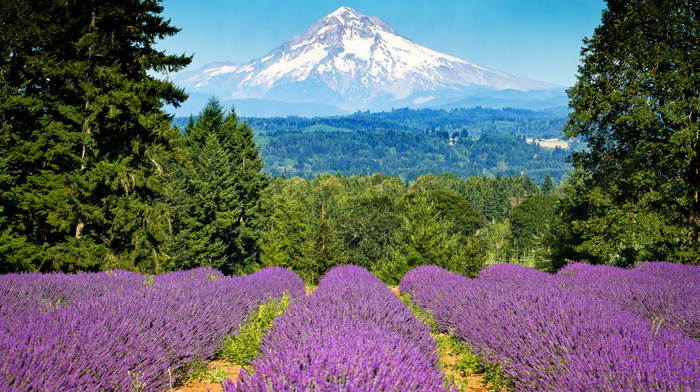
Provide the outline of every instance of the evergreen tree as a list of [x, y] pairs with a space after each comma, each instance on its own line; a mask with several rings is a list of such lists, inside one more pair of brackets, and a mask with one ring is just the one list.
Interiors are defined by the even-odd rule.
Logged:
[[374, 268], [377, 263], [390, 258], [390, 250], [394, 243], [394, 232], [401, 226], [402, 220], [400, 208], [388, 195], [379, 196], [370, 194], [353, 200], [350, 204], [349, 210], [340, 225], [339, 235], [346, 247], [347, 254], [355, 265], [361, 266], [370, 270]]
[[450, 192], [439, 190], [433, 190], [428, 192], [428, 197], [430, 201], [434, 203], [438, 217], [452, 221], [451, 231], [449, 233], [457, 236], [462, 240], [466, 240], [467, 237], [475, 235], [479, 229], [483, 227], [483, 218], [479, 213], [475, 211], [467, 200], [460, 195]]
[[555, 187], [554, 186], [553, 181], [549, 173], [546, 176], [540, 189], [541, 193], [545, 195], [549, 194], [555, 191]]
[[307, 219], [303, 202], [299, 200], [285, 198], [281, 195], [273, 196], [272, 211], [261, 247], [260, 265], [265, 266], [285, 266], [297, 269], [303, 264], [304, 256], [304, 243], [307, 237]]
[[572, 171], [566, 181], [562, 182], [561, 191], [562, 196], [559, 201], [559, 207], [555, 213], [549, 235], [546, 241], [552, 245], [549, 265], [542, 269], [554, 272], [560, 269], [572, 260], [594, 260], [593, 256], [587, 253], [586, 248], [580, 246], [584, 240], [579, 229], [573, 227], [572, 222], [585, 222], [588, 214], [587, 200], [586, 175], [581, 168]]
[[233, 273], [230, 258], [236, 251], [234, 234], [238, 224], [237, 219], [240, 212], [240, 208], [229, 153], [221, 145], [216, 133], [210, 131], [205, 140], [205, 144], [195, 157], [194, 161], [195, 175], [191, 177], [189, 186], [190, 198], [192, 203], [190, 213], [185, 219], [185, 223], [189, 231], [188, 252], [180, 260], [178, 267], [184, 269], [200, 266], [212, 266], [228, 274]]
[[153, 48], [156, 39], [173, 35], [178, 31], [160, 16], [163, 10], [159, 0], [118, 1], [110, 2], [96, 1], [19, 0], [3, 2], [0, 74], [0, 154], [3, 158], [0, 182], [0, 236], [14, 239], [2, 245], [2, 270], [34, 269], [75, 271], [108, 268], [130, 268], [145, 271], [163, 271], [171, 268], [164, 248], [169, 233], [163, 197], [164, 176], [162, 158], [172, 153], [171, 141], [174, 135], [169, 116], [161, 110], [164, 103], [178, 105], [186, 98], [184, 92], [170, 83], [151, 76], [150, 72], [177, 71], [190, 63], [190, 57], [166, 55]]
[[700, 229], [700, 120], [700, 50], [698, 36], [700, 25], [700, 3], [679, 0], [651, 1], [609, 0], [600, 25], [591, 39], [584, 40], [583, 59], [576, 85], [569, 92], [573, 112], [565, 129], [568, 137], [582, 136], [588, 141], [590, 149], [573, 154], [573, 163], [584, 171], [582, 194], [577, 197], [581, 202], [570, 207], [583, 211], [586, 215], [570, 223], [583, 241], [577, 247], [577, 251], [590, 257], [592, 262], [625, 265], [642, 260], [661, 260], [697, 263], [700, 258], [698, 236]]
[[548, 235], [553, 220], [557, 210], [558, 198], [550, 194], [545, 194], [541, 195], [533, 195], [529, 196], [519, 205], [514, 210], [511, 216], [510, 222], [511, 226], [511, 242], [518, 254], [530, 254], [536, 247], [536, 245], [541, 245], [543, 238]]
[[235, 134], [225, 138], [228, 142], [235, 141], [238, 145], [232, 145], [231, 150], [236, 168], [236, 182], [239, 199], [240, 212], [238, 216], [239, 227], [236, 233], [236, 242], [239, 250], [234, 256], [234, 262], [240, 268], [244, 268], [256, 262], [260, 256], [259, 241], [265, 230], [265, 221], [269, 207], [269, 178], [263, 171], [264, 163], [260, 155], [260, 149], [255, 143], [253, 130], [247, 122], [239, 123], [233, 108], [226, 118], [223, 129], [226, 131], [235, 129]]
[[439, 266], [463, 273], [472, 270], [471, 263], [483, 265], [483, 256], [473, 259], [469, 258], [474, 255], [471, 249], [465, 249], [465, 242], [470, 246], [476, 245], [468, 241], [462, 242], [460, 236], [455, 234], [454, 225], [452, 220], [441, 217], [439, 211], [430, 199], [429, 192], [425, 191], [419, 191], [407, 197], [405, 213], [402, 225], [395, 233], [395, 245], [392, 249], [392, 258], [379, 264], [375, 272], [384, 281], [389, 284], [397, 284], [405, 273], [416, 266], [430, 264]]
[[328, 270], [337, 265], [341, 265], [347, 263], [348, 259], [344, 251], [344, 247], [342, 242], [337, 236], [334, 227], [326, 216], [325, 209], [322, 208], [321, 216], [317, 219], [313, 220], [309, 226], [309, 231], [308, 238], [305, 244], [305, 257], [298, 269], [299, 273], [308, 284], [317, 284], [319, 280]]
[[260, 258], [260, 265], [263, 267], [275, 266], [286, 267], [291, 265], [290, 261], [290, 257], [287, 252], [285, 246], [285, 239], [284, 234], [278, 224], [270, 224], [265, 234], [262, 242], [260, 248], [261, 253]]
[[252, 272], [259, 260], [260, 246], [265, 226], [268, 179], [262, 172], [263, 164], [253, 138], [252, 130], [246, 123], [240, 124], [234, 111], [227, 113], [216, 99], [211, 99], [195, 120], [191, 118], [184, 130], [187, 149], [191, 157], [192, 168], [181, 167], [171, 183], [174, 193], [184, 189], [184, 195], [174, 200], [173, 209], [179, 212], [175, 229], [175, 240], [173, 244], [175, 263], [178, 268], [189, 268], [203, 265], [216, 267], [226, 274], [245, 272]]

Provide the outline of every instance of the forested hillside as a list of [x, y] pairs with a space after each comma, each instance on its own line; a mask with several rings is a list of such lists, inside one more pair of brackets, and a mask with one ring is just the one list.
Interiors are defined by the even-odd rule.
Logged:
[[[264, 170], [273, 176], [312, 178], [319, 174], [340, 172], [346, 175], [379, 173], [386, 175], [396, 175], [405, 180], [414, 181], [417, 177], [430, 173], [438, 174], [448, 172], [464, 177], [475, 176], [510, 176], [523, 173], [540, 184], [549, 173], [557, 183], [561, 182], [570, 168], [565, 158], [574, 150], [584, 148], [584, 144], [575, 139], [568, 140], [568, 148], [544, 148], [525, 139], [562, 137], [561, 130], [566, 121], [566, 111], [561, 109], [538, 111], [515, 109], [474, 109], [435, 110], [425, 109], [421, 110], [399, 109], [388, 112], [359, 112], [350, 116], [317, 118], [247, 118], [248, 123], [254, 130], [266, 165]], [[176, 123], [184, 127], [185, 119], [178, 119]]]
[[275, 131], [258, 135], [262, 154], [266, 163], [266, 171], [274, 176], [298, 176], [310, 178], [323, 173], [369, 174], [377, 172], [386, 175], [394, 174], [408, 181], [414, 181], [417, 177], [430, 173], [438, 174], [448, 172], [464, 177], [475, 176], [510, 176], [518, 174], [527, 175], [539, 183], [549, 174], [559, 182], [563, 180], [570, 167], [566, 160], [569, 151], [560, 148], [548, 149], [535, 144], [528, 144], [524, 137], [518, 137], [483, 134], [478, 140], [467, 137], [450, 139], [446, 132], [440, 131], [417, 134], [389, 131], [380, 133], [367, 131], [341, 132], [315, 131], [306, 133], [295, 131]]
[[566, 123], [568, 113], [566, 108], [555, 108], [539, 111], [509, 108], [503, 109], [477, 108], [445, 110], [419, 109], [402, 108], [386, 112], [359, 112], [346, 116], [307, 118], [296, 117], [276, 118], [251, 118], [247, 120], [257, 132], [281, 130], [298, 130], [302, 131], [321, 130], [371, 131], [376, 132], [390, 131], [420, 133], [428, 131], [445, 131], [451, 136], [457, 133], [465, 133], [476, 139], [484, 133], [503, 135], [548, 138], [563, 136], [561, 130]]

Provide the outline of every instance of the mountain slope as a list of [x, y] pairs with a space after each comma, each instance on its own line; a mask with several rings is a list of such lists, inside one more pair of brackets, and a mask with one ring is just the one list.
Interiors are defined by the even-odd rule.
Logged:
[[528, 79], [485, 68], [421, 46], [401, 36], [390, 26], [379, 18], [365, 16], [348, 7], [341, 7], [313, 25], [303, 33], [292, 38], [263, 57], [244, 64], [228, 63], [214, 63], [197, 70], [176, 75], [173, 81], [194, 93], [215, 94], [223, 99], [260, 99], [293, 103], [321, 103], [335, 106], [350, 111], [369, 109], [378, 110], [394, 106], [410, 106], [425, 105], [431, 101], [459, 101], [484, 90], [515, 90], [522, 91], [555, 89], [559, 86]]

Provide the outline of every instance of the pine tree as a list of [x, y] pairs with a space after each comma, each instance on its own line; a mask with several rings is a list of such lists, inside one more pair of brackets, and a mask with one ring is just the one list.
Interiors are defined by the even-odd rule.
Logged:
[[197, 266], [211, 266], [229, 274], [233, 272], [230, 261], [231, 256], [236, 253], [235, 240], [233, 236], [237, 226], [237, 217], [239, 213], [238, 198], [229, 153], [221, 146], [217, 133], [211, 132], [206, 136], [204, 145], [195, 158], [194, 167], [196, 175], [191, 178], [190, 189], [191, 211], [185, 222], [190, 230], [190, 238], [188, 242], [189, 254], [182, 261], [180, 268], [191, 268]]
[[[177, 105], [186, 98], [184, 92], [168, 82], [153, 77], [149, 72], [177, 71], [190, 63], [190, 57], [166, 55], [153, 48], [156, 39], [173, 35], [178, 31], [159, 15], [163, 10], [158, 0], [68, 2], [52, 0], [3, 1], [2, 73], [0, 109], [1, 127], [0, 146], [6, 178], [2, 179], [0, 232], [18, 240], [1, 255], [3, 265], [26, 269], [78, 271], [105, 268], [131, 268], [146, 271], [163, 271], [170, 267], [163, 247], [168, 236], [165, 206], [162, 201], [164, 176], [161, 158], [173, 153], [170, 143], [174, 135], [169, 116], [161, 110], [164, 103]], [[18, 263], [30, 253], [29, 261]]]
[[264, 240], [261, 246], [260, 265], [265, 266], [285, 266], [299, 269], [304, 263], [304, 243], [308, 237], [307, 228], [307, 218], [305, 212], [305, 207], [300, 200], [288, 199], [280, 195], [274, 197], [272, 203], [272, 214], [267, 224], [267, 229], [263, 236]]
[[377, 268], [376, 272], [382, 280], [389, 284], [398, 284], [402, 276], [409, 270], [415, 267], [428, 264], [446, 267], [452, 258], [458, 253], [459, 243], [457, 236], [450, 234], [453, 230], [453, 225], [451, 221], [439, 217], [439, 212], [431, 200], [427, 191], [419, 191], [407, 198], [402, 225], [395, 233], [394, 245], [391, 250], [391, 259], [383, 262]]
[[519, 253], [531, 253], [536, 244], [536, 240], [545, 237], [549, 232], [550, 227], [555, 217], [559, 200], [556, 196], [549, 194], [528, 196], [522, 203], [515, 207], [510, 219], [511, 227], [511, 242], [514, 246], [514, 250]]

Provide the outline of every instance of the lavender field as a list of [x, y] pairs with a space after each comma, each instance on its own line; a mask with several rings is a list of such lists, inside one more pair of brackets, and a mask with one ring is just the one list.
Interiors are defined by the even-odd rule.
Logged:
[[394, 293], [374, 275], [357, 266], [339, 266], [328, 271], [319, 283], [319, 287], [311, 296], [294, 302], [285, 314], [279, 317], [274, 326], [263, 341], [260, 356], [249, 371], [243, 372], [236, 385], [229, 380], [224, 383], [224, 392], [245, 391], [412, 391], [438, 392], [457, 391], [452, 388], [445, 388], [442, 371], [438, 367], [437, 345], [430, 335], [430, 328], [422, 324]]
[[414, 269], [405, 275], [400, 285], [401, 293], [410, 293], [411, 301], [432, 315], [438, 326], [464, 343], [485, 362], [500, 365], [513, 391], [700, 391], [700, 267], [661, 263], [643, 263], [633, 270], [573, 263], [554, 275], [514, 265], [493, 265], [485, 268], [474, 281], [437, 267], [427, 266]]
[[[187, 378], [195, 365], [211, 360], [221, 350], [226, 338], [235, 335], [248, 316], [269, 300], [287, 294], [291, 303], [261, 340], [260, 353], [234, 382], [229, 378], [220, 384], [224, 392], [275, 391], [458, 391], [457, 387], [445, 379], [430, 326], [423, 323], [383, 282], [363, 268], [350, 265], [334, 267], [324, 275], [313, 294], [306, 296], [303, 281], [287, 268], [269, 267], [246, 277], [226, 277], [216, 270], [205, 268], [153, 276], [121, 271], [81, 274], [12, 274], [0, 276], [0, 391], [170, 391], [178, 379]], [[510, 391], [700, 391], [700, 268], [666, 263], [642, 263], [633, 270], [573, 263], [554, 275], [514, 265], [490, 265], [473, 280], [435, 266], [418, 267], [406, 273], [398, 289], [409, 296], [412, 303], [430, 315], [440, 329], [468, 347], [483, 364], [499, 366]]]
[[305, 287], [301, 279], [288, 269], [269, 267], [246, 277], [225, 277], [218, 271], [208, 268], [200, 268], [157, 276], [145, 276], [125, 271], [77, 274], [12, 274], [0, 276], [0, 391], [167, 391], [171, 382], [187, 374], [194, 364], [209, 359], [221, 348], [225, 337], [234, 334], [248, 315], [272, 297], [281, 297], [285, 292], [292, 298], [304, 297]]

